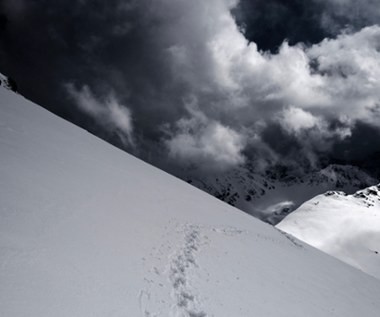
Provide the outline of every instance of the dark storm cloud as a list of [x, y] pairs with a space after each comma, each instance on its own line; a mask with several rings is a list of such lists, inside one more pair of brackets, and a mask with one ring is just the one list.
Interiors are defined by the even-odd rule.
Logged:
[[[91, 124], [92, 120], [75, 106], [71, 94], [67, 94], [65, 87], [69, 83], [80, 92], [85, 84], [98, 100], [108, 99], [108, 94], [116, 94], [121, 103], [132, 109], [136, 138], [143, 138], [148, 151], [158, 143], [163, 123], [174, 122], [186, 112], [184, 98], [194, 93], [192, 86], [195, 82], [199, 85], [213, 80], [211, 72], [212, 62], [205, 52], [204, 33], [207, 13], [202, 10], [214, 10], [213, 5], [203, 5], [199, 2], [194, 5], [181, 1], [174, 2], [166, 1], [54, 1], [16, 1], [4, 0], [2, 7], [3, 14], [9, 21], [6, 34], [2, 35], [1, 48], [2, 57], [1, 62], [2, 70], [12, 75], [18, 82], [21, 92], [57, 113], [86, 127], [99, 134], [103, 133], [101, 126]], [[185, 65], [181, 59], [182, 43], [189, 43], [193, 46], [191, 51], [183, 53], [192, 65]], [[186, 68], [186, 75], [176, 70], [176, 61]], [[204, 87], [211, 91], [215, 87]], [[212, 29], [212, 25], [206, 28]]]
[[[244, 1], [235, 9], [237, 2], [233, 0], [114, 0], [50, 1], [2, 0], [0, 16], [4, 16], [0, 31], [0, 66], [2, 71], [15, 78], [22, 93], [53, 111], [147, 160], [168, 168], [190, 164], [205, 167], [227, 168], [250, 161], [261, 168], [280, 163], [315, 166], [327, 156], [337, 153], [338, 145], [360, 136], [360, 130], [355, 130], [357, 121], [378, 130], [378, 110], [380, 91], [380, 28], [372, 25], [380, 15], [370, 1], [362, 1], [361, 5], [349, 0], [314, 0], [307, 5], [300, 1]], [[262, 53], [239, 32], [231, 11], [246, 28], [247, 37], [255, 36], [260, 48], [276, 49], [276, 54]], [[316, 45], [291, 45], [300, 41]], [[355, 16], [349, 9], [353, 4], [357, 9]]]
[[258, 45], [259, 49], [275, 52], [286, 38], [291, 45], [299, 42], [310, 43], [318, 43], [324, 38], [329, 35], [329, 31], [324, 29], [320, 22], [320, 20], [324, 12], [323, 5], [318, 1], [290, 0], [242, 0], [238, 6], [233, 10], [238, 24], [242, 28], [244, 33], [249, 40], [254, 42]]
[[[158, 141], [160, 126], [166, 122], [173, 122], [185, 112], [183, 98], [192, 93], [191, 80], [202, 86], [202, 81], [209, 81], [210, 73], [208, 65], [212, 64], [204, 50], [202, 24], [208, 23], [205, 19], [207, 6], [199, 3], [193, 6], [185, 1], [126, 1], [122, 0], [100, 1], [40, 1], [4, 0], [2, 10], [9, 21], [7, 31], [2, 37], [1, 46], [2, 57], [1, 62], [2, 70], [16, 78], [22, 93], [57, 113], [98, 133], [102, 133], [102, 129], [97, 128], [77, 109], [65, 90], [65, 84], [70, 83], [80, 91], [85, 84], [100, 99], [106, 99], [109, 93], [117, 95], [119, 100], [132, 108], [137, 134], [148, 142]], [[177, 71], [173, 62], [174, 55], [180, 59], [182, 42], [191, 44], [194, 50], [186, 56], [197, 63], [189, 66], [185, 78]], [[202, 13], [203, 22], [197, 26], [197, 20]], [[212, 5], [207, 8], [213, 10]]]
[[357, 31], [366, 26], [379, 23], [379, 4], [377, 0], [366, 0], [362, 1], [350, 0], [311, 0], [307, 1], [301, 0], [241, 0], [233, 12], [238, 24], [248, 39], [256, 43], [260, 49], [275, 52], [286, 38], [291, 45], [301, 42], [308, 44], [313, 44], [318, 43], [325, 38], [331, 38], [336, 36], [344, 29], [348, 29], [352, 31]]
[[368, 162], [365, 161], [372, 158], [374, 154], [380, 153], [380, 133], [379, 129], [371, 125], [366, 124], [362, 122], [357, 122], [355, 126], [352, 131], [352, 137], [346, 139], [341, 142], [336, 144], [333, 149], [331, 154], [333, 158], [339, 161], [347, 162], [364, 165]]
[[0, 13], [0, 33], [4, 31], [5, 31], [6, 27], [7, 27], [8, 19], [6, 15], [2, 13]]

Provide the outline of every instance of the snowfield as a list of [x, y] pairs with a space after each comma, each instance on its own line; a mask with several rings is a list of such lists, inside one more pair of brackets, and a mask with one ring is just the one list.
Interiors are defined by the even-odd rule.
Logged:
[[284, 219], [277, 227], [282, 230], [289, 233], [315, 247], [380, 279], [380, 185], [361, 190], [352, 195], [348, 195], [343, 192], [328, 192], [324, 195], [320, 195], [305, 203], [298, 209]]
[[11, 317], [86, 317], [90, 316], [109, 317], [168, 317], [173, 316], [203, 317], [207, 316], [224, 317], [272, 317], [380, 316], [380, 281], [317, 250], [151, 166], [119, 150], [4, 88], [0, 88], [0, 316]]

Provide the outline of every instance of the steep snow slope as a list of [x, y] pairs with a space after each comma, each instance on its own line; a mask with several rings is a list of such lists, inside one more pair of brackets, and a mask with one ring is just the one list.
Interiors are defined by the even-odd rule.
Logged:
[[277, 225], [278, 228], [348, 263], [380, 279], [380, 185], [359, 191], [352, 195], [348, 195], [343, 192], [328, 192], [324, 195], [320, 195], [307, 202]]
[[0, 88], [0, 316], [56, 317], [95, 316], [163, 316], [216, 317], [259, 316], [310, 316], [378, 316], [380, 309], [380, 283], [375, 279], [298, 241], [171, 176], [142, 162], [44, 110], [12, 92]]
[[283, 170], [280, 167], [264, 173], [259, 173], [248, 165], [246, 166], [241, 166], [223, 174], [213, 175], [202, 175], [200, 178], [188, 171], [179, 176], [193, 185], [230, 204], [254, 216], [272, 224], [276, 224], [281, 221], [284, 217], [297, 208], [303, 203], [319, 194], [323, 193], [329, 190], [341, 190], [352, 193], [361, 188], [376, 184], [378, 180], [370, 176], [366, 173], [355, 166], [345, 165], [331, 165], [321, 170], [316, 170], [307, 174], [296, 171]]

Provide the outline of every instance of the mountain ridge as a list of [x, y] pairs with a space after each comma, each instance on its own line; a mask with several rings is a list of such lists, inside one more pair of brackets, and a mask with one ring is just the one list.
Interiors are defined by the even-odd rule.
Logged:
[[264, 221], [274, 225], [278, 223], [287, 215], [297, 208], [304, 202], [319, 194], [321, 194], [329, 190], [343, 190], [352, 193], [361, 188], [369, 186], [379, 182], [376, 178], [372, 177], [362, 170], [355, 166], [331, 164], [325, 168], [307, 173], [296, 173], [283, 172], [281, 168], [275, 169], [261, 173], [257, 173], [254, 169], [250, 169], [243, 166], [226, 172], [222, 175], [202, 174], [202, 176], [194, 176], [184, 173], [180, 178], [185, 179], [194, 186]]
[[322, 195], [319, 195], [306, 202], [276, 226], [278, 228], [317, 248], [367, 273], [380, 279], [380, 257], [379, 253], [380, 237], [380, 184], [357, 191], [350, 195], [341, 191], [329, 191]]

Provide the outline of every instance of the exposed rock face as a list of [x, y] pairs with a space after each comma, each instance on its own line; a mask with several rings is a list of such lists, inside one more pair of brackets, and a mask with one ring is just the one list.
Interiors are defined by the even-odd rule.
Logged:
[[18, 90], [16, 82], [10, 77], [5, 76], [0, 73], [0, 86], [4, 87], [15, 92]]

